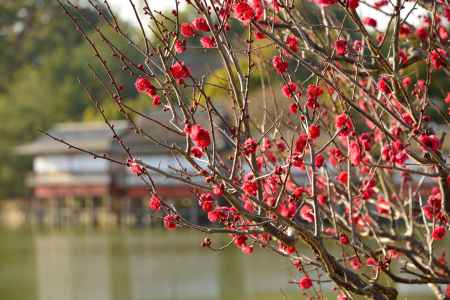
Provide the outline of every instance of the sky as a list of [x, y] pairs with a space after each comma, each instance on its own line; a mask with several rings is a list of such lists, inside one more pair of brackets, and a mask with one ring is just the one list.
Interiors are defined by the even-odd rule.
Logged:
[[[137, 25], [133, 10], [128, 0], [108, 0], [110, 4], [114, 7], [119, 15], [126, 20], [132, 23]], [[382, 14], [362, 4], [361, 4], [357, 11], [362, 16], [370, 16], [374, 18], [378, 21], [378, 29], [383, 30], [387, 27], [388, 23], [388, 18]], [[174, 5], [174, 0], [146, 0], [150, 5], [152, 9], [156, 9], [161, 10], [168, 9]], [[424, 11], [421, 9], [416, 7], [413, 12], [408, 19], [409, 22], [414, 24], [418, 21], [418, 16]], [[414, 3], [405, 2], [405, 8], [402, 12], [402, 16], [406, 16], [414, 5]], [[145, 2], [142, 0], [133, 0], [136, 4]], [[375, 2], [375, 0], [370, 0], [367, 2], [371, 3]], [[392, 8], [387, 8], [387, 10], [392, 9]]]
[[[129, 2], [129, 0], [108, 0], [111, 5], [122, 18], [134, 24], [136, 21], [132, 7]], [[172, 0], [147, 0], [152, 9], [164, 10], [169, 8], [173, 5], [174, 1]], [[137, 5], [145, 2], [141, 0], [132, 0]]]

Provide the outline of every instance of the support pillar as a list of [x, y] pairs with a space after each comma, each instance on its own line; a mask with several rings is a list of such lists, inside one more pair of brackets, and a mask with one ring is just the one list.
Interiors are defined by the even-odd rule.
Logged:
[[102, 200], [100, 197], [96, 196], [92, 198], [91, 212], [92, 224], [93, 227], [96, 228], [99, 226], [98, 215], [98, 210], [101, 205], [102, 201]]
[[121, 227], [123, 222], [123, 216], [122, 201], [117, 197], [113, 196], [111, 199], [111, 210], [115, 218], [115, 222], [118, 227]]
[[199, 217], [199, 211], [197, 206], [193, 203], [192, 204], [190, 208], [190, 214], [192, 219], [191, 222], [193, 222], [195, 224], [199, 225], [200, 222]]
[[137, 198], [132, 200], [133, 214], [134, 214], [135, 224], [134, 224], [136, 228], [143, 228], [144, 226], [144, 214], [143, 201], [141, 198]]
[[46, 209], [44, 206], [44, 202], [43, 204], [44, 199], [34, 198], [32, 198], [31, 201], [32, 210], [33, 210], [36, 217], [36, 224], [37, 222], [38, 226], [42, 227], [44, 226]]
[[59, 197], [55, 199], [56, 205], [55, 223], [58, 228], [61, 228], [64, 224], [64, 216], [65, 202], [65, 198], [61, 197]]

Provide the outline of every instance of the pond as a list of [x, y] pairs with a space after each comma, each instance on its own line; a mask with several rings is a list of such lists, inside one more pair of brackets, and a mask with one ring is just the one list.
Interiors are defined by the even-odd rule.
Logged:
[[[266, 249], [256, 248], [253, 255], [248, 256], [233, 247], [224, 251], [216, 252], [198, 246], [204, 236], [198, 233], [183, 231], [167, 232], [159, 230], [94, 230], [90, 229], [64, 230], [21, 230], [0, 230], [0, 299], [23, 300], [200, 300], [232, 300], [305, 299], [290, 281], [298, 277], [289, 262]], [[420, 294], [428, 289], [420, 287]], [[218, 244], [225, 242], [218, 240]], [[330, 298], [335, 299], [335, 294]]]

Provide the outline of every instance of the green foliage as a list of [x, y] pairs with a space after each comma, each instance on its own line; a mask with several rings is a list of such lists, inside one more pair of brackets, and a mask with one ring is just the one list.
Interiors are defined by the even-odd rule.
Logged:
[[[57, 122], [82, 119], [86, 109], [92, 105], [77, 79], [78, 77], [97, 100], [102, 101], [108, 96], [93, 75], [88, 66], [93, 66], [106, 83], [110, 82], [94, 55], [90, 46], [80, 35], [55, 1], [14, 0], [2, 2], [0, 9], [0, 42], [13, 47], [0, 47], [0, 117], [2, 121], [0, 147], [0, 198], [25, 195], [25, 189], [23, 185], [25, 173], [31, 168], [30, 159], [16, 156], [13, 151], [17, 145], [30, 141], [39, 135], [38, 129], [46, 130]], [[115, 58], [111, 59], [111, 52], [98, 36], [94, 30], [88, 28], [88, 34], [96, 44], [118, 81], [125, 87], [123, 95], [126, 98], [136, 96], [133, 86], [133, 78], [121, 70], [122, 64]], [[84, 8], [83, 13], [93, 25], [98, 25], [108, 36], [108, 28], [101, 25], [95, 12]], [[114, 44], [121, 50], [130, 49], [126, 41], [115, 35], [109, 34]], [[137, 53], [128, 50], [127, 54], [138, 62], [139, 58]]]
[[[145, 94], [139, 94], [138, 97], [127, 100], [126, 104], [130, 107], [137, 111], [144, 113], [148, 112], [152, 107], [152, 99]], [[115, 120], [124, 119], [124, 116], [120, 112], [116, 103], [110, 99], [105, 99], [102, 103], [105, 115], [108, 119]], [[92, 106], [87, 107], [83, 114], [83, 121], [100, 121], [104, 119], [97, 111], [95, 107], [91, 105]]]
[[[261, 87], [261, 80], [267, 80], [264, 70], [273, 70], [269, 65], [268, 69], [266, 63], [270, 63], [271, 57], [276, 53], [274, 45], [266, 46], [269, 42], [266, 40], [253, 42], [254, 48], [259, 49], [257, 55], [252, 56], [252, 62], [253, 64], [249, 79], [249, 88], [250, 92], [257, 90]], [[208, 76], [205, 91], [208, 97], [214, 100], [221, 99], [228, 96], [230, 87], [228, 81], [228, 73], [225, 67], [223, 67], [216, 70]], [[239, 61], [239, 66], [244, 75], [248, 73], [248, 57], [242, 56]], [[249, 33], [232, 31], [233, 35], [247, 35]], [[237, 76], [237, 72], [235, 68], [233, 68], [232, 76]]]

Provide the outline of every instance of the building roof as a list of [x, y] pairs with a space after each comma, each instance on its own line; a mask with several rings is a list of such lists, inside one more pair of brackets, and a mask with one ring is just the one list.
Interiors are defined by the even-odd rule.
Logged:
[[[128, 121], [122, 120], [110, 121], [114, 126], [117, 133], [121, 138], [126, 146], [130, 148], [133, 154], [138, 156], [148, 154], [160, 154], [167, 153], [167, 149], [152, 141], [152, 139], [166, 145], [170, 146], [175, 144], [183, 148], [185, 141], [185, 137], [184, 133], [177, 133], [177, 129], [171, 125], [170, 121], [172, 116], [169, 111], [155, 111], [136, 118], [135, 122], [138, 128], [142, 129], [145, 134], [137, 134], [133, 127]], [[48, 131], [49, 134], [79, 148], [91, 151], [100, 154], [124, 154], [124, 151], [119, 143], [114, 139], [110, 128], [102, 121], [95, 122], [60, 123]], [[15, 151], [19, 154], [36, 156], [41, 155], [72, 154], [79, 153], [79, 150], [67, 147], [68, 146], [43, 134], [31, 143], [18, 146]], [[196, 116], [196, 122], [208, 129], [210, 128], [207, 113], [198, 113]], [[225, 140], [218, 130], [216, 130], [216, 149], [220, 150], [225, 148]], [[184, 126], [181, 116], [178, 111], [180, 118], [175, 124], [181, 131]]]
[[[162, 144], [169, 146], [174, 145], [184, 148], [185, 143], [186, 141], [184, 133], [176, 133], [177, 129], [170, 123], [172, 116], [171, 112], [167, 111], [156, 111], [145, 115], [149, 118], [140, 117], [136, 119], [136, 125], [143, 130], [145, 134], [141, 135], [137, 134], [132, 130], [123, 137], [124, 143], [130, 147], [133, 153], [137, 155], [152, 154], [160, 154], [167, 153], [167, 149], [151, 141], [152, 138]], [[197, 123], [202, 125], [205, 129], [209, 130], [210, 126], [207, 114], [200, 112], [195, 115]], [[218, 130], [215, 130], [216, 142], [216, 149], [221, 150], [225, 149], [225, 140]], [[179, 129], [183, 130], [184, 124], [180, 113], [178, 111], [179, 120], [173, 122]], [[157, 122], [171, 129], [168, 129], [156, 123]]]
[[[78, 122], [74, 123], [64, 123], [58, 124], [47, 132], [53, 136], [80, 148], [95, 152], [104, 153], [110, 153], [113, 140], [110, 128], [103, 122]], [[75, 149], [70, 149], [62, 143], [54, 140], [43, 134], [31, 143], [18, 146], [15, 151], [19, 154], [28, 155], [57, 154], [72, 153], [78, 153], [79, 151]], [[127, 121], [111, 121], [119, 135], [127, 131], [129, 126]]]

